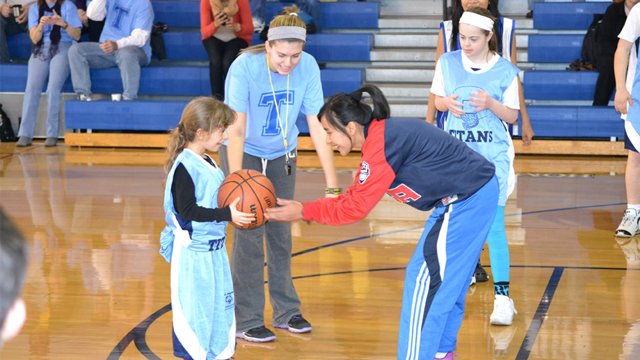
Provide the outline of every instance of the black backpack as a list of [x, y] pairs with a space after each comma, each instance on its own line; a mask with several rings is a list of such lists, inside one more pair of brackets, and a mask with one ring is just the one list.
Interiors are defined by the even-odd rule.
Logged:
[[584, 37], [581, 52], [582, 62], [586, 65], [591, 64], [591, 67], [595, 68], [597, 62], [597, 58], [596, 45], [598, 34], [598, 30], [599, 26], [602, 22], [604, 14], [593, 14], [593, 20], [586, 33]]
[[6, 113], [2, 108], [2, 104], [0, 104], [0, 142], [15, 142], [18, 138], [16, 137], [12, 127], [11, 121]]

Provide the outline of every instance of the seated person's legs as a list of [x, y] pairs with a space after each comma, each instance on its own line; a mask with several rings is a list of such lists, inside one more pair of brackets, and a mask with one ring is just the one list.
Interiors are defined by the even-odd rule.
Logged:
[[99, 43], [88, 43], [78, 43], [72, 46], [69, 50], [68, 56], [72, 82], [75, 93], [87, 96], [91, 95], [91, 89], [90, 68], [107, 68], [117, 66], [116, 60], [114, 54], [107, 54], [99, 47]]
[[128, 46], [117, 50], [115, 53], [115, 61], [120, 70], [123, 87], [123, 100], [131, 100], [137, 98], [140, 84], [141, 67], [148, 64], [147, 56], [142, 48], [132, 46]]

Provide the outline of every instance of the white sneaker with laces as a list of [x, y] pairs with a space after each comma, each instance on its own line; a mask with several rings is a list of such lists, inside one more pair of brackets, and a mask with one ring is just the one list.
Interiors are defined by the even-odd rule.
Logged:
[[503, 325], [507, 326], [512, 324], [513, 317], [517, 312], [514, 305], [513, 300], [507, 296], [503, 295], [496, 295], [494, 301], [494, 309], [490, 317], [490, 323], [493, 325]]
[[252, 20], [254, 27], [254, 32], [259, 33], [264, 29], [265, 25], [265, 21], [259, 18], [255, 17], [253, 17]]
[[621, 222], [616, 231], [615, 236], [619, 237], [623, 237], [627, 238], [635, 236], [638, 232], [638, 224], [640, 220], [640, 213], [636, 210], [632, 208], [627, 208], [624, 213], [623, 218]]

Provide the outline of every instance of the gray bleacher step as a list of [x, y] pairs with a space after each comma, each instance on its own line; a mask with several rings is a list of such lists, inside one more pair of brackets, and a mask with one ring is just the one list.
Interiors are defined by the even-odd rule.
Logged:
[[401, 16], [412, 15], [441, 15], [443, 10], [443, 4], [442, 0], [380, 0], [380, 12], [382, 16], [393, 15]]
[[409, 29], [413, 30], [418, 29], [439, 29], [439, 25], [442, 20], [442, 16], [380, 16], [378, 24], [380, 29]]
[[[374, 48], [433, 48], [437, 47], [438, 33], [410, 33], [406, 31], [402, 33], [393, 33], [381, 32], [374, 35]], [[528, 34], [516, 34], [516, 44], [518, 48], [524, 49], [528, 47]]]
[[366, 69], [365, 78], [367, 82], [396, 82], [419, 83], [424, 83], [431, 82], [433, 77], [434, 72], [434, 68], [403, 68], [371, 67]]
[[423, 103], [411, 102], [397, 101], [393, 99], [388, 99], [391, 111], [391, 116], [394, 117], [422, 118], [426, 118], [427, 108], [427, 103], [425, 100]]
[[430, 83], [417, 83], [413, 84], [403, 83], [379, 83], [375, 85], [377, 85], [383, 92], [387, 98], [397, 98], [414, 99], [414, 101], [418, 102], [422, 101], [426, 104], [429, 92]]
[[396, 48], [387, 48], [383, 49], [375, 49], [370, 52], [370, 57], [371, 61], [414, 61], [423, 62], [427, 61], [431, 62], [435, 62], [436, 50], [434, 49], [418, 49]]
[[[434, 31], [439, 31], [441, 21], [443, 16], [437, 15], [435, 16], [381, 16], [378, 23], [381, 31], [393, 29], [411, 29], [415, 30], [420, 29]], [[516, 29], [518, 32], [531, 33], [537, 33], [538, 31], [533, 28], [533, 20], [522, 17], [523, 18], [516, 18]]]

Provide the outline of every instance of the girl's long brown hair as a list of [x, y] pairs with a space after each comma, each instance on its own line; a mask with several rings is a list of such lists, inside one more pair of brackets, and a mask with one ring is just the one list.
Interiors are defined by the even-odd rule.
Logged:
[[167, 159], [164, 168], [166, 174], [170, 171], [178, 154], [182, 152], [187, 145], [195, 140], [197, 130], [201, 129], [207, 132], [210, 132], [221, 128], [226, 129], [235, 119], [235, 113], [232, 109], [222, 102], [211, 97], [196, 97], [188, 103], [183, 111], [178, 126], [170, 132], [167, 150]]

